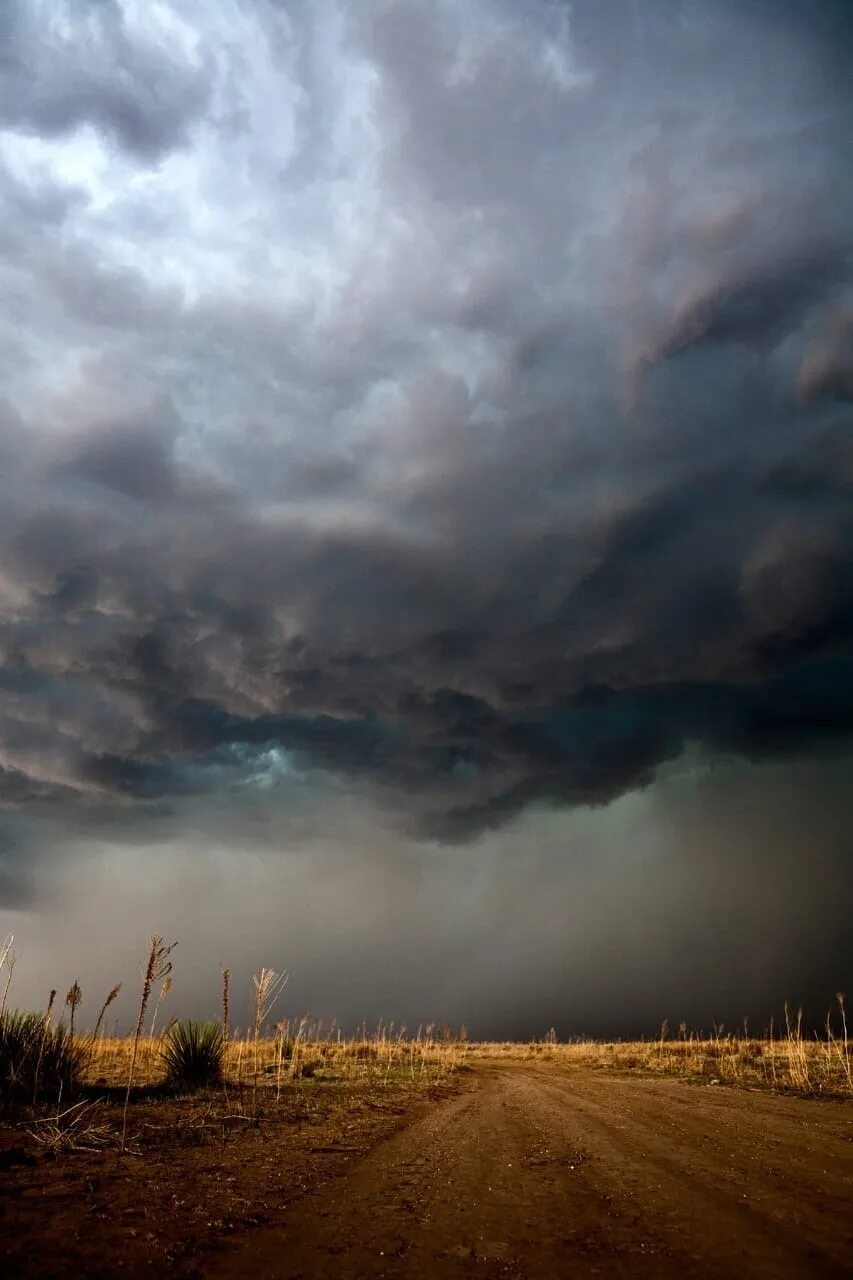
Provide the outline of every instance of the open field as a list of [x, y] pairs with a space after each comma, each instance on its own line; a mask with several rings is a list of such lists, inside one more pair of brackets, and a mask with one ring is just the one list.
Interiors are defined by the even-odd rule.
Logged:
[[153, 938], [133, 1035], [106, 1035], [103, 1015], [119, 988], [112, 989], [92, 1031], [73, 1030], [81, 989], [73, 983], [59, 1013], [53, 992], [43, 1014], [0, 1010], [0, 1274], [16, 1277], [150, 1275], [154, 1270], [178, 1277], [509, 1276], [832, 1276], [853, 1273], [853, 1071], [843, 996], [817, 1035], [789, 1012], [761, 1037], [717, 1027], [711, 1037], [664, 1025], [652, 1040], [559, 1043], [553, 1033], [532, 1043], [471, 1043], [463, 1031], [383, 1025], [351, 1035], [304, 1018], [272, 1022], [272, 1005], [285, 977], [265, 969], [256, 975], [254, 1016], [248, 1030], [229, 1026], [228, 975], [224, 973], [222, 1019], [203, 1023], [168, 1021], [157, 1036], [150, 1033], [170, 984], [169, 949]]
[[[298, 1022], [279, 1022], [277, 1035], [257, 1039], [231, 1035], [226, 1051], [227, 1079], [238, 1087], [257, 1080], [280, 1087], [286, 1082], [314, 1077], [380, 1083], [391, 1077], [433, 1082], [481, 1059], [547, 1061], [566, 1066], [608, 1071], [675, 1076], [694, 1081], [726, 1083], [813, 1096], [853, 1098], [853, 1053], [843, 1005], [834, 1021], [830, 1013], [820, 1036], [804, 1031], [801, 1016], [783, 1018], [781, 1030], [770, 1028], [762, 1037], [719, 1029], [711, 1036], [680, 1030], [672, 1036], [665, 1024], [657, 1038], [631, 1041], [576, 1040], [565, 1044], [548, 1038], [524, 1044], [513, 1042], [471, 1042], [447, 1029], [420, 1028], [412, 1036], [391, 1026], [347, 1037]], [[127, 1080], [132, 1044], [131, 1039], [102, 1036], [92, 1043], [85, 1070], [86, 1082], [119, 1086]], [[134, 1077], [137, 1083], [157, 1084], [163, 1076], [162, 1039], [141, 1039]]]
[[130, 1275], [315, 1277], [398, 1276], [832, 1276], [853, 1273], [853, 1110], [844, 1100], [792, 1097], [593, 1067], [574, 1050], [472, 1046], [465, 1063], [450, 1071], [433, 1066], [414, 1079], [393, 1068], [385, 1077], [309, 1077], [263, 1088], [253, 1114], [251, 1086], [177, 1099], [156, 1088], [142, 1088], [133, 1100], [128, 1154], [117, 1153], [121, 1091], [105, 1088], [92, 1123], [114, 1135], [105, 1146], [49, 1154], [29, 1136], [38, 1126], [9, 1123], [1, 1132], [0, 1269], [14, 1277]]
[[[345, 1038], [309, 1039], [290, 1033], [289, 1024], [282, 1023], [282, 1033], [257, 1039], [230, 1036], [225, 1053], [225, 1075], [228, 1085], [240, 1089], [257, 1083], [279, 1091], [291, 1082], [308, 1079], [346, 1081], [365, 1085], [380, 1084], [399, 1078], [416, 1083], [431, 1083], [449, 1074], [465, 1061], [470, 1046], [453, 1038], [436, 1038], [431, 1031], [410, 1037], [379, 1031]], [[115, 1088], [127, 1082], [132, 1043], [129, 1038], [103, 1037], [95, 1041], [87, 1057], [84, 1078], [92, 1086], [100, 1082]], [[163, 1040], [147, 1038], [139, 1043], [134, 1079], [138, 1085], [154, 1085], [163, 1081]]]

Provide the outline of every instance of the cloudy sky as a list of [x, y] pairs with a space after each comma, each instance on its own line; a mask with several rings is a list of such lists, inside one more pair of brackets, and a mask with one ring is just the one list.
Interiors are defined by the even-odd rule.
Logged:
[[786, 998], [822, 1009], [852, 977], [849, 944], [853, 831], [853, 91], [853, 12], [845, 0], [243, 0], [13, 0], [0, 8], [0, 927], [15, 932], [17, 999], [34, 1004], [79, 976], [91, 1015], [113, 981], [133, 985], [148, 932], [178, 937], [173, 1013], [213, 1010], [220, 962], [244, 985], [263, 962], [291, 970], [283, 1012], [465, 1022], [475, 1034], [626, 1033], [670, 1020], [768, 1019]]

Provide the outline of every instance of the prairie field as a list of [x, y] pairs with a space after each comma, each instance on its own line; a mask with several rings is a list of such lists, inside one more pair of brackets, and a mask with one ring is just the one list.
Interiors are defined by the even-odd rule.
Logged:
[[72, 1029], [82, 992], [75, 982], [58, 1011], [53, 996], [42, 1014], [0, 1013], [0, 1228], [3, 1273], [18, 1277], [148, 1275], [154, 1267], [174, 1276], [326, 1276], [801, 1275], [842, 1274], [849, 1260], [853, 1167], [853, 1085], [845, 1004], [840, 995], [818, 1034], [789, 1010], [761, 1036], [715, 1027], [711, 1036], [664, 1024], [648, 1040], [559, 1042], [553, 1032], [534, 1042], [472, 1042], [464, 1029], [380, 1025], [348, 1034], [306, 1017], [273, 1019], [285, 976], [266, 969], [254, 977], [254, 1015], [246, 1028], [228, 1026], [228, 976], [220, 1019], [199, 1023], [166, 1020], [153, 1035], [158, 1009], [172, 982], [165, 948], [154, 938], [143, 979], [135, 1033], [107, 1034], [102, 1009], [96, 1029]]
[[[808, 1037], [796, 1023], [781, 1035], [695, 1034], [639, 1040], [599, 1041], [586, 1039], [562, 1043], [545, 1039], [528, 1042], [471, 1042], [449, 1033], [436, 1037], [431, 1030], [414, 1036], [381, 1029], [346, 1038], [291, 1038], [285, 1033], [255, 1040], [239, 1037], [230, 1039], [226, 1051], [226, 1081], [238, 1089], [257, 1084], [277, 1094], [298, 1082], [343, 1082], [371, 1088], [404, 1081], [417, 1085], [451, 1079], [456, 1072], [486, 1061], [549, 1062], [567, 1068], [678, 1077], [691, 1081], [735, 1085], [810, 1096], [853, 1098], [853, 1056], [849, 1039], [830, 1032], [824, 1038]], [[126, 1083], [133, 1042], [127, 1037], [103, 1037], [93, 1043], [86, 1057], [84, 1077], [87, 1086], [105, 1085], [115, 1089]], [[135, 1079], [139, 1086], [155, 1086], [163, 1080], [163, 1040], [148, 1038], [139, 1042]]]

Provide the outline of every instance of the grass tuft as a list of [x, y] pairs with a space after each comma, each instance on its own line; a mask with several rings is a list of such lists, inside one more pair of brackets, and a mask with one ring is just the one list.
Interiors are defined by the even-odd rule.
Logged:
[[172, 1087], [183, 1090], [190, 1090], [222, 1085], [224, 1078], [225, 1056], [225, 1043], [222, 1028], [217, 1021], [178, 1021], [166, 1035], [162, 1050], [162, 1056], [166, 1067], [167, 1081]]
[[62, 1025], [52, 1025], [43, 1014], [6, 1009], [0, 1017], [0, 1098], [4, 1101], [33, 1101], [66, 1097], [74, 1094], [79, 1085], [86, 1059], [85, 1047]]

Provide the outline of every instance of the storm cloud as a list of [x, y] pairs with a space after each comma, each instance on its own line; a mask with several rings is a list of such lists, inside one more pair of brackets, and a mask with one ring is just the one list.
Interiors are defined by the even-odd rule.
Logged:
[[279, 808], [347, 795], [404, 845], [465, 853], [536, 815], [622, 803], [688, 757], [831, 771], [849, 750], [853, 716], [853, 194], [850, 6], [657, 0], [654, 4], [392, 0], [136, 4], [43, 2], [4, 8], [0, 63], [0, 900], [13, 911], [44, 896], [57, 831], [75, 848], [110, 839], [132, 849], [227, 811], [241, 832]]

